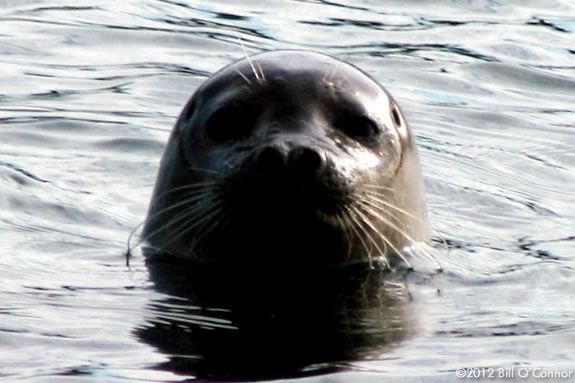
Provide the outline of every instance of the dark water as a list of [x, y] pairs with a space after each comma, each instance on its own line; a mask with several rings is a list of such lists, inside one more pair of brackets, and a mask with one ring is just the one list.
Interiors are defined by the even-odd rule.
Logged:
[[[167, 290], [153, 289], [140, 256], [127, 267], [123, 257], [127, 235], [144, 217], [163, 146], [179, 111], [192, 92], [210, 73], [244, 55], [240, 40], [250, 54], [271, 49], [299, 48], [321, 51], [349, 61], [365, 69], [395, 95], [418, 135], [433, 226], [451, 243], [449, 252], [437, 249], [446, 272], [436, 278], [411, 280], [407, 299], [388, 286], [375, 299], [388, 310], [372, 310], [347, 302], [374, 331], [369, 354], [358, 351], [336, 371], [325, 365], [309, 367], [325, 373], [302, 378], [302, 382], [457, 381], [457, 368], [529, 368], [575, 372], [575, 4], [571, 0], [335, 1], [212, 1], [132, 0], [53, 1], [3, 0], [0, 4], [0, 376], [1, 382], [168, 382], [192, 379], [195, 374], [174, 362], [174, 355], [190, 349], [189, 360], [209, 351], [214, 372], [219, 357], [253, 364], [243, 369], [274, 372], [274, 363], [319, 355], [327, 349], [316, 345], [341, 340], [321, 326], [322, 305], [304, 304], [302, 315], [292, 315], [286, 329], [297, 319], [310, 326], [298, 339], [276, 338], [251, 346], [260, 351], [250, 357], [239, 348], [220, 351], [212, 346], [228, 340], [206, 336], [197, 343], [185, 345], [185, 326], [235, 334], [229, 312], [219, 311], [217, 305], [230, 297], [210, 291], [208, 301], [217, 306], [196, 307]], [[298, 375], [277, 369], [276, 377], [288, 380]], [[345, 323], [356, 326], [353, 315]]]

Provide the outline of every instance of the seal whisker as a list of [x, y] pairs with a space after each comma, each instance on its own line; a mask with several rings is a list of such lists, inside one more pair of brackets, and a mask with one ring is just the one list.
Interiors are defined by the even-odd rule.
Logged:
[[[142, 238], [132, 246], [130, 244], [133, 237], [138, 229], [145, 224], [146, 221], [157, 217], [161, 215], [174, 210], [174, 209], [189, 205], [195, 202], [204, 198], [207, 193], [204, 192], [198, 195], [193, 195], [189, 198], [185, 199], [160, 210], [151, 215], [148, 216], [146, 220], [137, 225], [131, 232], [127, 242], [127, 255], [130, 255], [133, 250], [139, 246], [145, 241], [153, 236], [158, 232], [164, 230], [171, 222], [161, 227], [153, 232], [153, 233]], [[180, 190], [184, 190], [189, 189], [191, 185], [187, 185], [183, 187], [174, 188]], [[172, 192], [177, 190], [171, 190], [158, 197], [159, 198], [163, 197]], [[175, 218], [179, 217], [177, 215]], [[200, 192], [202, 191], [200, 188]]]
[[254, 60], [256, 65], [259, 70], [261, 78], [261, 81], [265, 81], [266, 79], [262, 68], [260, 64], [257, 60]]
[[380, 193], [372, 192], [365, 190], [364, 192], [369, 195], [364, 195], [367, 196], [376, 202], [380, 203], [414, 220], [420, 224], [428, 228], [437, 234], [440, 238], [445, 248], [449, 251], [449, 247], [447, 241], [444, 236], [440, 231], [430, 227], [429, 223], [424, 221], [420, 218], [410, 213], [405, 210], [400, 208], [381, 198], [385, 198], [386, 196]]
[[345, 211], [341, 211], [340, 213], [335, 215], [335, 218], [340, 227], [342, 228], [344, 237], [345, 237], [347, 245], [347, 256], [348, 258], [352, 256], [352, 249], [353, 251], [352, 242], [352, 238], [350, 230], [353, 226], [352, 222], [350, 222], [349, 218]]
[[368, 189], [372, 189], [373, 192], [379, 192], [380, 190], [387, 191], [388, 191], [394, 194], [397, 193], [395, 192], [397, 191], [390, 187], [387, 187], [379, 185], [365, 184], [366, 185], [362, 185], [362, 189]]
[[[220, 210], [222, 209], [221, 202], [217, 202], [219, 203], [214, 204], [203, 210], [201, 214], [195, 216], [191, 213], [187, 214], [185, 218], [190, 218], [190, 214], [192, 218], [187, 220], [178, 226], [174, 231], [174, 235], [168, 237], [164, 245], [160, 249], [162, 250], [188, 233], [199, 226], [203, 225], [207, 220], [211, 220], [213, 216], [219, 214]], [[186, 225], [193, 221], [190, 226]]]
[[383, 199], [385, 196], [384, 194], [371, 192], [369, 191], [365, 191], [364, 197], [370, 198], [372, 200], [382, 204], [406, 216], [415, 220], [423, 225], [429, 226], [424, 222], [420, 219], [412, 214], [390, 203]]
[[[240, 44], [245, 56], [245, 57], [249, 64], [256, 79], [256, 80], [260, 81], [260, 82], [264, 80], [264, 78], [260, 76], [254, 64], [254, 63], [250, 57], [243, 43], [243, 39], [242, 41], [240, 37]], [[263, 77], [263, 72], [262, 75]]]
[[[389, 270], [390, 266], [387, 256], [386, 246], [384, 242], [384, 249], [382, 250], [378, 243], [374, 239], [367, 229], [361, 224], [365, 224], [373, 230], [375, 230], [365, 215], [355, 206], [350, 206], [350, 215], [354, 220], [358, 226], [366, 236], [367, 238], [375, 248], [384, 262], [386, 266]], [[368, 255], [370, 260], [370, 267], [373, 267], [371, 250]], [[374, 231], [377, 232], [377, 230]]]
[[249, 86], [252, 86], [253, 84], [250, 79], [243, 74], [239, 69], [234, 66], [233, 65], [233, 70], [237, 73], [247, 82]]
[[177, 208], [184, 206], [192, 205], [198, 201], [200, 201], [211, 195], [211, 190], [201, 190], [194, 193], [185, 193], [190, 196], [176, 203], [170, 205], [156, 212], [148, 217], [148, 219], [152, 219], [157, 217], [162, 214], [169, 212]]
[[148, 221], [161, 215], [167, 213], [183, 206], [190, 208], [185, 209], [174, 216], [172, 220], [169, 221], [165, 224], [159, 227], [150, 233], [146, 233], [136, 244], [132, 246], [129, 250], [130, 251], [139, 246], [144, 242], [149, 240], [153, 238], [159, 233], [163, 231], [169, 227], [175, 224], [184, 219], [195, 212], [201, 208], [196, 204], [191, 205], [194, 202], [205, 198], [205, 193], [185, 200], [169, 206], [155, 213], [147, 218]]
[[346, 215], [348, 219], [350, 224], [349, 225], [350, 230], [352, 230], [356, 237], [359, 239], [365, 253], [369, 255], [371, 251], [370, 248], [361, 234], [358, 230], [358, 226], [361, 230], [361, 227], [357, 221], [354, 217], [349, 207], [346, 207], [345, 211], [346, 211], [347, 215]]
[[208, 190], [219, 183], [216, 181], [206, 181], [204, 182], [196, 182], [173, 188], [158, 195], [156, 198], [159, 199], [163, 198], [175, 192], [182, 191], [196, 191], [204, 189]]
[[[372, 257], [371, 255], [372, 251], [373, 243], [369, 235], [361, 224], [355, 213], [349, 208], [345, 208], [348, 212], [349, 216], [353, 223], [351, 227], [354, 231], [359, 239], [363, 247], [365, 252], [368, 256], [370, 265], [372, 268]], [[363, 237], [369, 238], [368, 241]], [[384, 255], [380, 256], [385, 259]], [[381, 250], [377, 250], [380, 252], [381, 254]]]
[[[222, 173], [214, 170], [201, 167], [197, 166], [188, 166], [187, 169], [191, 171], [197, 171], [205, 173], [214, 174], [218, 176], [222, 175], [220, 174]], [[208, 181], [215, 184], [218, 181]]]
[[[391, 207], [384, 201], [374, 196], [369, 193], [365, 193], [358, 199], [362, 202], [372, 202], [370, 206], [374, 207], [377, 206], [379, 211], [384, 213], [393, 220], [399, 224], [402, 224], [401, 216], [398, 216], [389, 211], [385, 210], [382, 206], [376, 204], [380, 204], [386, 207]], [[381, 193], [380, 196], [384, 196]]]
[[133, 229], [132, 229], [128, 238], [126, 246], [127, 246], [127, 250], [125, 255], [126, 257], [126, 263], [128, 267], [130, 265], [129, 260], [132, 254], [131, 254], [133, 250], [134, 249], [140, 244], [138, 243], [133, 247], [131, 247], [131, 242], [135, 234], [146, 222], [146, 220], [145, 220], [141, 222]]
[[[234, 169], [235, 167], [230, 162], [231, 160], [229, 159], [224, 161], [221, 163], [229, 169]], [[242, 156], [241, 160], [242, 159], [243, 160], [246, 156]]]
[[[380, 214], [372, 210], [373, 215], [384, 223], [392, 228], [423, 252], [423, 255], [434, 262], [439, 267], [442, 271], [443, 269], [442, 265], [422, 246], [402, 229], [397, 225], [393, 223], [388, 219], [384, 217]], [[392, 217], [394, 216], [391, 214], [376, 203], [373, 202], [366, 198], [363, 198], [362, 202], [376, 209], [383, 214], [387, 214]]]
[[[378, 233], [385, 243], [391, 247], [395, 254], [397, 256], [403, 260], [407, 264], [410, 269], [414, 269], [411, 264], [403, 255], [400, 249], [399, 249], [384, 235], [366, 218], [365, 219], [370, 226], [374, 232]], [[381, 216], [376, 212], [368, 205], [365, 204], [365, 200], [361, 200], [361, 206], [365, 212], [382, 220]], [[393, 227], [393, 226], [384, 220], [382, 221], [387, 224]]]
[[225, 210], [225, 206], [221, 203], [215, 203], [213, 209], [200, 220], [199, 220], [193, 224], [192, 228], [196, 230], [190, 244], [187, 252], [191, 252], [208, 234], [209, 236], [210, 231], [221, 219], [221, 213]]
[[226, 214], [222, 214], [226, 209], [224, 204], [218, 203], [219, 208], [214, 210], [213, 215], [212, 213], [206, 221], [197, 229], [193, 239], [187, 251], [186, 250], [186, 255], [191, 254], [201, 243], [204, 240], [208, 237], [215, 227], [217, 227], [227, 216]]

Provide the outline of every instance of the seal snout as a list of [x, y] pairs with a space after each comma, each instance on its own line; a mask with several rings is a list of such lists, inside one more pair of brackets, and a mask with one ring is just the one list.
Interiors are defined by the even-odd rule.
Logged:
[[262, 146], [249, 157], [239, 172], [231, 176], [224, 185], [224, 195], [235, 210], [250, 211], [246, 216], [255, 216], [259, 213], [266, 214], [271, 211], [275, 214], [281, 209], [284, 222], [288, 216], [312, 219], [319, 210], [327, 214], [338, 211], [344, 205], [348, 203], [349, 189], [326, 152], [319, 145], [315, 147], [300, 143], [276, 141]]
[[286, 149], [277, 145], [268, 145], [256, 152], [253, 157], [252, 167], [257, 171], [264, 174], [272, 174], [279, 171], [283, 171], [286, 167], [287, 161]]
[[325, 161], [324, 157], [317, 149], [305, 146], [296, 146], [289, 148], [284, 145], [279, 145], [275, 144], [265, 146], [254, 155], [253, 164], [255, 170], [265, 174], [289, 173], [297, 177], [312, 176], [320, 174], [325, 165]]
[[319, 174], [325, 163], [323, 156], [315, 149], [308, 147], [301, 146], [295, 148], [290, 151], [288, 159], [288, 168], [296, 172], [296, 174]]

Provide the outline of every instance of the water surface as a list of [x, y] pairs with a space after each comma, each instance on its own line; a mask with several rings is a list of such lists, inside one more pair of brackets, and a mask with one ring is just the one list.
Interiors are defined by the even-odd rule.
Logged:
[[179, 310], [192, 325], [213, 328], [224, 325], [215, 312], [186, 312], [194, 307], [165, 309], [172, 296], [153, 288], [141, 257], [135, 257], [127, 268], [123, 255], [128, 234], [143, 220], [162, 150], [179, 111], [198, 85], [218, 68], [244, 56], [242, 45], [249, 54], [276, 49], [310, 49], [330, 54], [360, 66], [395, 95], [417, 134], [433, 226], [451, 245], [448, 253], [436, 244], [446, 272], [439, 277], [411, 282], [401, 316], [414, 330], [368, 358], [348, 361], [343, 371], [301, 378], [304, 382], [456, 381], [456, 369], [477, 367], [575, 369], [575, 153], [575, 4], [569, 0], [317, 1], [178, 1], [166, 0], [18, 1], [0, 0], [0, 345], [0, 378], [7, 382], [166, 382], [192, 379], [195, 373], [169, 368], [170, 352], [139, 335], [165, 310], [168, 322]]

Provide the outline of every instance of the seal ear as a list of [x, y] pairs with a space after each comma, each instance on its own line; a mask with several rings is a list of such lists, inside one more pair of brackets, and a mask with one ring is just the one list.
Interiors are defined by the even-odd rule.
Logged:
[[405, 142], [407, 146], [411, 145], [412, 136], [410, 132], [406, 121], [401, 110], [395, 101], [391, 97], [390, 99], [389, 107], [390, 113], [390, 118], [402, 142]]

